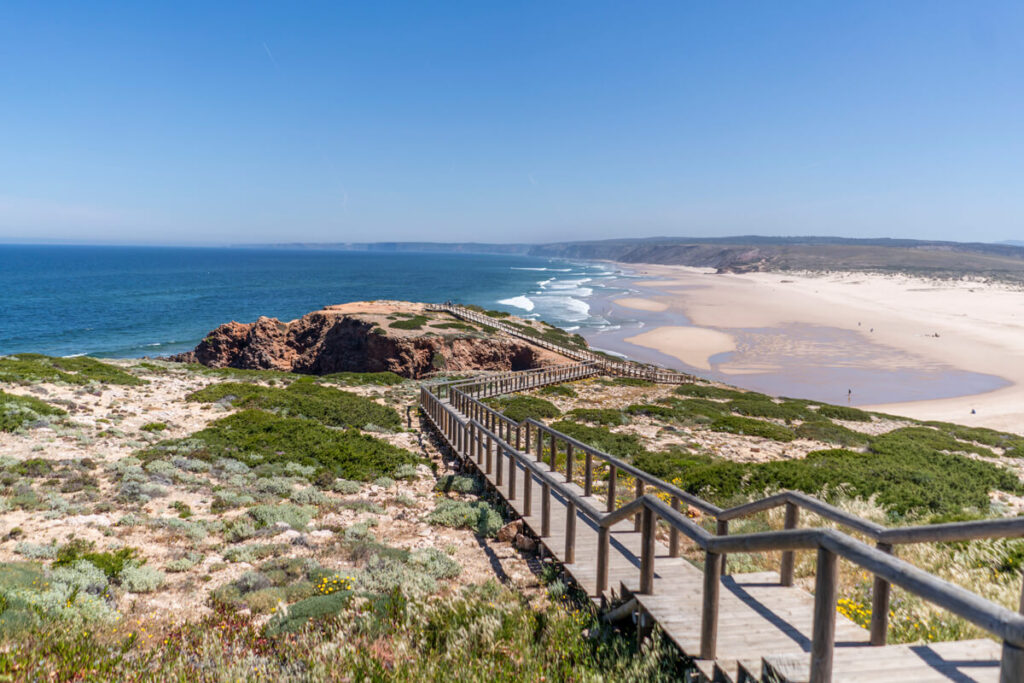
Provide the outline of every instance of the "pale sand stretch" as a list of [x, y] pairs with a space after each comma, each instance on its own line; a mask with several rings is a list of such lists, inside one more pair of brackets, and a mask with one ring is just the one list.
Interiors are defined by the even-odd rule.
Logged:
[[[621, 264], [653, 280], [636, 284], [654, 286], [672, 296], [649, 295], [650, 300], [684, 313], [696, 328], [710, 328], [713, 336], [682, 328], [655, 330], [628, 340], [672, 355], [695, 367], [708, 367], [707, 357], [726, 349], [729, 330], [772, 328], [792, 323], [838, 328], [863, 336], [866, 347], [898, 349], [919, 360], [919, 368], [941, 365], [967, 371], [999, 376], [1011, 382], [1011, 386], [983, 394], [953, 398], [869, 406], [875, 410], [922, 419], [945, 420], [1024, 433], [1024, 292], [1010, 286], [964, 282], [933, 281], [910, 277], [851, 273], [808, 275], [765, 273], [717, 275], [682, 267]], [[705, 353], [701, 362], [694, 361]]]
[[647, 332], [627, 338], [623, 341], [655, 349], [675, 357], [692, 367], [711, 371], [710, 358], [716, 354], [734, 350], [735, 342], [731, 336], [716, 330], [698, 327], [674, 326], [663, 326]]
[[643, 298], [627, 297], [623, 297], [614, 300], [614, 303], [632, 309], [653, 312], [660, 312], [668, 309], [668, 304], [658, 302]]

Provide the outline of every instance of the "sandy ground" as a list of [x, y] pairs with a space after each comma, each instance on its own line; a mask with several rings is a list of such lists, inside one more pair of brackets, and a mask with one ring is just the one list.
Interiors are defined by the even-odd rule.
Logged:
[[652, 312], [660, 312], [668, 309], [668, 304], [663, 303], [643, 298], [623, 297], [615, 300], [615, 304], [636, 310]]
[[[664, 326], [626, 339], [624, 341], [660, 350], [679, 359], [690, 366], [706, 370], [712, 370], [709, 359], [717, 353], [732, 351], [736, 348], [735, 340], [728, 334], [711, 328], [679, 326]], [[621, 304], [621, 299], [615, 302]]]
[[[871, 405], [871, 409], [922, 419], [937, 419], [1024, 433], [1024, 292], [1008, 286], [972, 281], [936, 281], [904, 276], [837, 273], [824, 275], [763, 273], [718, 275], [687, 267], [622, 265], [649, 279], [631, 283], [651, 295], [630, 298], [629, 307], [640, 312], [661, 305], [685, 315], [695, 328], [662, 327], [635, 337], [630, 341], [670, 354], [695, 367], [709, 367], [709, 356], [726, 351], [750, 329], [782, 329], [794, 325], [808, 325], [843, 336], [847, 343], [832, 350], [836, 364], [904, 370], [946, 368], [997, 376], [1009, 382], [1009, 386], [985, 393], [943, 399]], [[828, 344], [784, 346], [761, 350], [765, 359], [782, 356], [798, 360], [801, 354], [828, 355]], [[757, 370], [758, 349], [745, 348], [744, 362], [754, 367], [722, 363], [717, 369], [736, 375]], [[651, 305], [637, 303], [637, 298], [650, 300]]]

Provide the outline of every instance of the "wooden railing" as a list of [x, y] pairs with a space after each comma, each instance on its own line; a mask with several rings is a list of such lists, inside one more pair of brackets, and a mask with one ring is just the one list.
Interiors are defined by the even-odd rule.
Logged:
[[430, 304], [428, 310], [446, 312], [461, 319], [492, 327], [510, 335], [521, 338], [531, 343], [577, 361], [598, 363], [604, 373], [616, 376], [636, 378], [659, 383], [678, 384], [691, 382], [694, 377], [652, 366], [631, 362], [612, 361], [606, 357], [583, 348], [574, 348], [558, 344], [542, 337], [529, 334], [515, 326], [462, 306], [450, 304]]
[[[870, 643], [883, 646], [886, 641], [889, 589], [894, 584], [981, 627], [1003, 641], [1001, 681], [1024, 681], [1024, 617], [919, 569], [890, 554], [896, 544], [1024, 536], [1024, 517], [887, 529], [800, 492], [787, 491], [726, 510], [532, 419], [517, 423], [478, 400], [506, 391], [518, 391], [597, 374], [601, 364], [584, 363], [421, 388], [420, 404], [423, 412], [460, 456], [472, 462], [506, 488], [510, 501], [521, 496], [525, 517], [533, 514], [533, 486], [540, 482], [541, 539], [550, 536], [551, 500], [554, 491], [566, 501], [566, 534], [563, 560], [567, 565], [581, 561], [575, 553], [576, 519], [580, 513], [598, 528], [598, 549], [595, 557], [598, 595], [608, 590], [610, 533], [614, 525], [633, 516], [635, 530], [642, 533], [638, 593], [642, 595], [654, 592], [656, 532], [659, 520], [669, 527], [669, 554], [678, 557], [682, 535], [705, 553], [700, 659], [715, 659], [719, 590], [727, 554], [781, 551], [780, 583], [792, 585], [795, 550], [817, 550], [817, 563], [810, 680], [817, 683], [831, 680], [836, 614], [838, 557], [851, 562], [875, 576]], [[728, 521], [785, 506], [785, 529], [728, 536]], [[838, 530], [825, 528], [797, 528], [801, 508], [874, 540], [875, 548]], [[684, 502], [716, 521], [716, 534], [709, 532], [679, 509]], [[624, 476], [634, 480], [633, 499], [620, 505], [618, 482]], [[595, 497], [599, 479], [604, 487], [603, 501]]]

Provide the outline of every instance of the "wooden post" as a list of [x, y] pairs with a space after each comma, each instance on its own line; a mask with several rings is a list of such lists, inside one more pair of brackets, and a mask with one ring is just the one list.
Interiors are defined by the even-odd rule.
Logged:
[[602, 595], [608, 587], [608, 567], [610, 540], [610, 529], [601, 525], [598, 530], [598, 538], [596, 580], [596, 592], [598, 596]]
[[517, 451], [521, 449], [521, 435], [522, 429], [517, 425], [516, 429], [515, 440], [515, 447]]
[[703, 583], [703, 599], [701, 623], [700, 658], [712, 660], [716, 657], [719, 597], [722, 556], [717, 553], [706, 553]]
[[503, 484], [503, 475], [504, 469], [502, 460], [502, 456], [507, 454], [501, 446], [496, 443], [495, 454], [495, 476], [496, 485], [500, 488]]
[[[1000, 669], [1000, 683], [1007, 683], [1018, 682], [1024, 680], [1024, 644], [1007, 641], [1003, 641]], [[1024, 593], [1023, 591], [1019, 605], [1019, 612], [1024, 614]]]
[[554, 432], [550, 436], [550, 471], [555, 471], [557, 466], [556, 464], [557, 458], [557, 445], [556, 438]]
[[537, 445], [536, 460], [539, 462], [543, 462], [543, 452], [544, 438], [543, 433], [538, 426], [537, 430], [536, 447]]
[[508, 500], [515, 500], [516, 496], [517, 462], [514, 456], [511, 452], [507, 454], [508, 456]]
[[[679, 557], [679, 531], [675, 526], [671, 526], [670, 530], [669, 549], [669, 553], [670, 557]], [[675, 496], [671, 496], [671, 506], [673, 510], [680, 511], [681, 506], [679, 498]]]
[[529, 517], [532, 513], [532, 472], [528, 467], [524, 466], [524, 472], [525, 476], [524, 480], [523, 501], [524, 512], [523, 517]]
[[588, 450], [585, 455], [585, 470], [584, 491], [584, 495], [588, 497], [592, 495], [593, 489], [593, 454]]
[[609, 464], [608, 492], [607, 497], [607, 511], [610, 512], [615, 509], [616, 501], [617, 468], [614, 464], [613, 464]]
[[835, 633], [837, 589], [837, 555], [824, 548], [818, 548], [813, 627], [812, 634], [810, 675], [809, 679], [810, 683], [830, 683], [832, 676], [832, 667]]
[[[638, 499], [644, 496], [645, 489], [645, 482], [637, 476], [635, 487], [635, 498]], [[634, 519], [634, 529], [637, 533], [641, 531], [642, 517], [642, 513], [638, 513]]]
[[[782, 552], [780, 568], [780, 582], [782, 586], [792, 586], [794, 569], [795, 553], [793, 550], [787, 550]], [[784, 529], [796, 529], [799, 517], [799, 507], [791, 502], [785, 502], [785, 514]]]
[[[525, 445], [524, 452], [530, 453], [531, 449], [531, 424], [525, 424], [520, 429], [521, 432], [524, 427], [525, 429]], [[518, 441], [518, 434], [517, 437], [517, 449], [519, 444]]]
[[542, 481], [541, 522], [541, 538], [550, 538], [551, 499], [551, 493], [550, 486], [547, 481]]
[[573, 482], [574, 452], [573, 445], [570, 443], [566, 443], [566, 482], [570, 484]]
[[654, 588], [655, 542], [655, 527], [657, 518], [653, 511], [645, 505], [642, 512], [641, 564], [639, 594], [653, 594]]
[[492, 458], [492, 452], [493, 446], [492, 437], [488, 434], [486, 442], [485, 470], [485, 474], [490, 475], [493, 469]]
[[[872, 646], [884, 646], [887, 642], [887, 636], [890, 595], [890, 584], [876, 575], [873, 582], [872, 608], [870, 628], [870, 642]], [[875, 546], [883, 552], [892, 553], [893, 548], [891, 544], [880, 542]]]
[[[717, 520], [716, 529], [717, 535], [724, 536], [729, 534], [729, 524], [728, 520]], [[727, 564], [727, 556], [723, 554], [721, 557], [720, 567], [720, 571], [723, 575], [728, 573]]]
[[576, 524], [577, 511], [575, 503], [570, 499], [566, 505], [567, 512], [565, 534], [565, 545], [564, 564], [573, 564], [575, 560]]

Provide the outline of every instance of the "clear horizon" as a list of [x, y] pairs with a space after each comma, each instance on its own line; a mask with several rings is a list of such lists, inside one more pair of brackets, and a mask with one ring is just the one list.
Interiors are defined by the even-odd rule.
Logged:
[[659, 2], [629, 7], [609, 2], [499, 5], [394, 3], [349, 7], [330, 3], [217, 5], [187, 2], [165, 7], [122, 2], [36, 4], [17, 0], [0, 7], [0, 146], [0, 242], [206, 246], [302, 242], [446, 242], [537, 243], [644, 236], [717, 237], [736, 235], [879, 237], [979, 242], [1024, 241], [1024, 125], [1018, 113], [1024, 109], [1024, 7], [1018, 3], [870, 2], [853, 5], [734, 3], [723, 5]]

